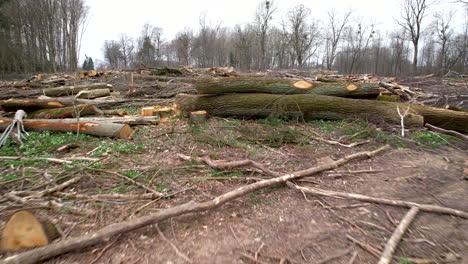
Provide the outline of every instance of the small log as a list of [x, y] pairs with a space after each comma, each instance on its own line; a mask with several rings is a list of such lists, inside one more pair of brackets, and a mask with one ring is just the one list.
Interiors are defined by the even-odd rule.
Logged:
[[388, 83], [382, 81], [378, 84], [382, 87], [386, 89], [392, 93], [399, 96], [407, 101], [411, 100], [412, 98], [412, 96], [408, 95], [408, 94], [401, 90], [399, 86], [394, 84]]
[[189, 117], [190, 123], [195, 124], [201, 124], [206, 122], [207, 118], [207, 112], [203, 110], [201, 110], [199, 111], [191, 112], [189, 115]]
[[49, 99], [11, 99], [0, 102], [0, 106], [4, 111], [11, 112], [21, 109], [27, 112], [43, 109], [47, 109], [60, 108], [74, 105], [74, 100], [70, 98], [51, 98]]
[[104, 89], [85, 90], [80, 91], [75, 97], [77, 98], [90, 99], [91, 99], [108, 96], [110, 95], [110, 89], [106, 88]]
[[28, 114], [28, 117], [35, 119], [56, 119], [76, 117], [78, 113], [79, 116], [93, 115], [97, 115], [102, 114], [102, 111], [93, 105], [86, 105], [82, 104], [82, 105], [73, 106], [61, 108], [47, 109], [38, 110]]
[[462, 134], [458, 132], [452, 130], [448, 130], [437, 127], [432, 125], [428, 123], [426, 123], [425, 126], [426, 127], [431, 130], [435, 131], [435, 132], [456, 137], [466, 142], [468, 142], [468, 136]]
[[125, 110], [117, 109], [110, 109], [108, 110], [101, 110], [104, 115], [108, 115], [123, 116], [128, 115], [128, 114]]
[[247, 78], [235, 77], [237, 78], [198, 78], [195, 84], [195, 88], [199, 94], [215, 94], [238, 93], [251, 93], [288, 94], [312, 94], [333, 96], [355, 98], [376, 98], [380, 93], [379, 85], [375, 83], [360, 83], [338, 82], [329, 83], [317, 82], [310, 82], [302, 80], [286, 79]]
[[388, 264], [391, 262], [393, 254], [395, 251], [402, 237], [416, 216], [419, 210], [419, 207], [412, 207], [400, 222], [400, 223], [388, 241], [383, 252], [378, 264]]
[[33, 214], [26, 210], [22, 210], [14, 213], [7, 222], [2, 233], [2, 237], [0, 243], [0, 251], [15, 251], [24, 248], [29, 248], [43, 246], [47, 245], [56, 238], [60, 236], [55, 226], [48, 220], [36, 218]]
[[457, 111], [468, 112], [468, 110], [463, 108], [452, 105], [449, 105], [449, 104], [445, 106], [445, 109], [454, 110], [452, 111]]
[[66, 83], [66, 79], [62, 77], [55, 77], [53, 78], [49, 78], [45, 80], [42, 80], [41, 83], [44, 84], [55, 84], [64, 85]]
[[76, 94], [81, 91], [84, 90], [107, 89], [106, 88], [113, 92], [112, 85], [104, 83], [92, 83], [94, 84], [89, 84], [73, 86], [65, 86], [53, 88], [43, 89], [43, 94], [47, 96], [55, 96], [72, 95]]
[[[87, 122], [85, 121], [77, 121], [77, 119], [61, 119], [39, 120], [28, 119], [23, 121], [24, 126], [27, 130], [38, 131], [65, 132], [71, 132], [75, 133], [78, 131], [81, 133], [98, 136], [120, 138], [127, 138], [132, 134], [132, 129], [126, 124], [120, 124], [108, 122], [96, 121]], [[0, 130], [5, 130], [8, 125], [12, 123], [12, 119], [4, 119], [0, 118]]]

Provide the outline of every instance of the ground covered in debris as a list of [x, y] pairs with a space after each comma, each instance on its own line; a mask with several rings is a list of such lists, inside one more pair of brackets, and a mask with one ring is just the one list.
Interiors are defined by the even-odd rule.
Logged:
[[[206, 201], [233, 189], [270, 177], [258, 170], [246, 167], [227, 170], [213, 169], [195, 158], [200, 157], [229, 161], [248, 159], [261, 163], [273, 171], [284, 174], [320, 165], [356, 152], [375, 149], [388, 144], [392, 148], [370, 159], [353, 161], [339, 168], [294, 181], [298, 185], [384, 198], [438, 205], [468, 211], [468, 192], [466, 143], [453, 137], [433, 133], [422, 129], [409, 131], [405, 137], [401, 137], [399, 127], [379, 127], [360, 120], [297, 122], [272, 118], [253, 120], [212, 117], [206, 124], [192, 125], [183, 117], [172, 116], [163, 120], [157, 125], [138, 126], [129, 140], [101, 138], [83, 135], [32, 132], [21, 149], [11, 142], [0, 150], [0, 156], [24, 156], [21, 160], [0, 161], [0, 196], [13, 192], [43, 190], [77, 177], [81, 179], [51, 199], [78, 210], [63, 208], [48, 209], [43, 206], [30, 206], [12, 202], [3, 196], [0, 208], [0, 227], [15, 210], [26, 208], [55, 222], [64, 237], [81, 236], [113, 223], [135, 218], [190, 201]], [[211, 211], [184, 215], [128, 233], [109, 238], [108, 242], [51, 259], [45, 263], [341, 263], [348, 263], [355, 256], [354, 263], [376, 263], [380, 254], [393, 231], [409, 209], [353, 200], [316, 196], [298, 192], [283, 185], [275, 185], [239, 198]], [[453, 216], [420, 212], [394, 254], [395, 263], [468, 263], [468, 220]], [[175, 93], [194, 93], [189, 83], [166, 80], [153, 76], [135, 77], [135, 91], [128, 91], [129, 74], [117, 74], [101, 77], [123, 96], [128, 93], [128, 102], [113, 107], [137, 114], [143, 105], [172, 105]], [[149, 192], [145, 187], [164, 194], [163, 198], [150, 199], [112, 198], [92, 198], [105, 194], [141, 194]], [[69, 157], [88, 157], [89, 161], [75, 161], [71, 164], [53, 164], [33, 157], [65, 159]], [[319, 141], [316, 137], [348, 143], [368, 142], [351, 148]], [[77, 143], [77, 147], [65, 152], [56, 152], [57, 148], [69, 143]], [[350, 239], [355, 239], [372, 248], [365, 250]], [[195, 159], [181, 160], [179, 153]], [[463, 90], [457, 102], [464, 102]]]

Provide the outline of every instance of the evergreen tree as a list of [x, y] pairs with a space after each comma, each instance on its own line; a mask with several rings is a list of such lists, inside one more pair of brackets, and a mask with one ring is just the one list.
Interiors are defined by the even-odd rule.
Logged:
[[94, 70], [94, 63], [92, 58], [87, 56], [88, 55], [85, 55], [85, 59], [82, 66], [82, 69], [86, 71]]
[[87, 55], [85, 55], [85, 59], [83, 63], [82, 68], [83, 70], [87, 70], [88, 66], [88, 59]]

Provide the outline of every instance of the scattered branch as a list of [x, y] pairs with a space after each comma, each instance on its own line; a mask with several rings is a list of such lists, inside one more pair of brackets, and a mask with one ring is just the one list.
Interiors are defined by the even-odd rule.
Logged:
[[402, 237], [416, 216], [419, 211], [419, 207], [412, 207], [400, 222], [400, 223], [388, 241], [386, 245], [378, 264], [388, 264], [391, 262], [393, 254], [395, 251]]
[[468, 142], [468, 136], [465, 135], [461, 133], [451, 130], [446, 130], [432, 125], [426, 122], [425, 127], [438, 133], [452, 136], [456, 137], [466, 142]]

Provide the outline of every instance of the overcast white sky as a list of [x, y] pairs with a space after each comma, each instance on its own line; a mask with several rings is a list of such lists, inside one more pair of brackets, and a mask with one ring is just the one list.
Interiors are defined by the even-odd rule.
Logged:
[[[149, 23], [155, 26], [163, 28], [163, 38], [169, 40], [186, 27], [192, 28], [196, 32], [198, 28], [200, 14], [205, 13], [208, 21], [215, 23], [222, 22], [223, 26], [231, 27], [237, 24], [246, 24], [253, 20], [256, 8], [262, 0], [130, 0], [84, 0], [90, 9], [80, 51], [81, 62], [86, 54], [96, 59], [103, 60], [102, 47], [105, 40], [117, 40], [120, 34], [124, 33], [134, 38], [138, 37], [144, 24]], [[278, 10], [274, 17], [275, 23], [279, 23], [287, 11], [296, 5], [302, 4], [311, 9], [313, 16], [324, 21], [328, 10], [334, 9], [341, 13], [349, 9], [353, 10], [354, 17], [362, 17], [377, 24], [376, 28], [384, 31], [396, 28], [394, 18], [398, 17], [400, 0], [274, 0]], [[439, 4], [433, 7], [433, 10], [453, 9], [457, 11], [457, 17], [453, 22], [454, 26], [461, 27], [463, 22], [463, 5], [451, 3], [451, 0], [440, 0], [446, 4]], [[431, 19], [430, 15], [427, 20]]]

